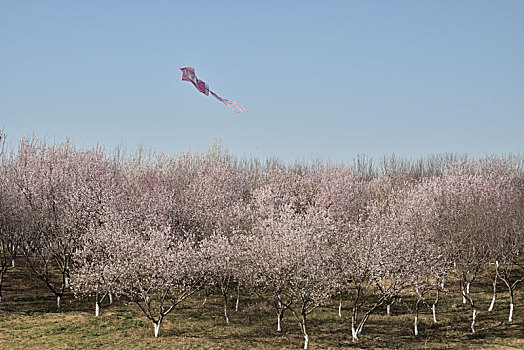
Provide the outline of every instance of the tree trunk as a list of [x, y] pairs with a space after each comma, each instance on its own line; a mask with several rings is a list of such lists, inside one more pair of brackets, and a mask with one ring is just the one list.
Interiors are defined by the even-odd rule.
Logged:
[[4, 273], [5, 271], [3, 270], [1, 271], [0, 272], [0, 302], [2, 302], [2, 291], [3, 281]]
[[109, 292], [109, 303], [112, 304], [113, 302], [113, 296], [111, 292]]
[[97, 318], [100, 314], [100, 308], [99, 303], [97, 300], [95, 303], [95, 315]]
[[304, 335], [304, 349], [308, 349], [309, 339], [308, 335], [306, 332]]
[[357, 329], [357, 337], [359, 337], [363, 328], [364, 325], [369, 317], [371, 313], [369, 312], [367, 312], [364, 316], [359, 324], [358, 328]]
[[154, 334], [155, 338], [158, 338], [159, 336], [159, 332], [161, 324], [163, 319], [162, 316], [161, 316], [158, 321], [153, 321], [154, 325]]
[[396, 301], [396, 297], [392, 297], [394, 298], [389, 298], [386, 307], [386, 313], [389, 317], [391, 314], [391, 308]]
[[472, 333], [475, 333], [475, 327], [476, 315], [477, 311], [475, 307], [473, 306], [472, 320], [471, 327]]
[[357, 329], [357, 323], [358, 311], [356, 307], [356, 305], [354, 305], [353, 308], [353, 310], [351, 318], [351, 328], [352, 338], [352, 342], [357, 342], [359, 339]]
[[15, 258], [13, 257], [11, 262], [12, 268], [15, 268], [16, 266], [15, 262]]
[[493, 290], [493, 294], [491, 302], [489, 307], [488, 310], [490, 312], [493, 310], [496, 299], [496, 287], [497, 279], [497, 275], [496, 273], [492, 282]]
[[208, 297], [208, 293], [206, 288], [204, 291], [204, 299], [202, 303], [202, 307], [203, 306], [207, 303]]
[[224, 302], [224, 313], [225, 319], [227, 324], [231, 323], [230, 322], [227, 311], [227, 293], [224, 292], [223, 294]]
[[417, 336], [418, 336], [418, 324], [419, 320], [418, 319], [419, 313], [419, 309], [421, 300], [419, 298], [416, 303], [415, 312], [414, 329], [414, 335]]
[[309, 341], [309, 337], [307, 332], [306, 315], [304, 311], [303, 310], [301, 317], [302, 315], [302, 328], [304, 336], [304, 349], [307, 350], [308, 348]]
[[506, 274], [507, 273], [501, 274], [499, 270], [499, 265], [497, 262], [497, 273], [501, 279], [506, 285], [508, 289], [510, 296], [510, 307], [508, 319], [508, 322], [512, 322], [513, 315], [514, 309], [514, 291], [517, 285], [523, 280], [524, 280], [524, 277], [515, 281], [512, 285], [510, 282], [509, 277], [510, 276]]
[[431, 310], [432, 309], [433, 320], [435, 324], [437, 323], [436, 312], [436, 306], [439, 301], [440, 295], [440, 290], [437, 286], [436, 294], [437, 292], [437, 295], [434, 302], [433, 302], [432, 306]]
[[341, 319], [342, 316], [342, 312], [341, 314], [342, 308], [342, 295], [340, 295], [340, 297], [338, 309], [338, 315]]
[[277, 332], [281, 333], [282, 331], [282, 323], [284, 315], [284, 311], [283, 309], [279, 309], [277, 313]]
[[239, 305], [240, 293], [240, 283], [238, 283], [237, 288], [237, 295], [235, 307], [235, 312], [238, 312]]
[[57, 295], [57, 309], [59, 313], [61, 310], [61, 295]]
[[63, 284], [65, 288], [69, 288], [70, 286], [70, 274], [69, 269], [67, 264], [65, 267], [64, 265], [64, 271], [62, 272], [63, 276]]
[[353, 302], [353, 308], [351, 320], [352, 324], [352, 341], [354, 342], [358, 341], [359, 338], [362, 331], [363, 327], [371, 315], [375, 310], [383, 305], [385, 301], [385, 297], [380, 298], [378, 302], [377, 302], [365, 313], [360, 321], [357, 326], [359, 307], [360, 292], [362, 287], [358, 286], [359, 290], [357, 292], [357, 296]]
[[467, 299], [469, 302], [472, 309], [472, 320], [471, 327], [472, 333], [475, 333], [475, 326], [477, 311], [476, 307], [473, 300], [470, 295], [469, 292], [469, 288], [467, 288], [466, 291], [468, 291], [468, 294], [465, 294], [465, 292], [463, 289], [463, 298], [467, 298]]
[[354, 326], [352, 324], [352, 330], [351, 328], [352, 334], [352, 342], [358, 342], [359, 339], [358, 336], [357, 332]]
[[100, 306], [99, 297], [99, 293], [97, 292], [95, 296], [95, 315], [97, 318], [100, 314]]
[[493, 290], [493, 294], [491, 302], [489, 307], [488, 310], [490, 312], [492, 311], [496, 300], [496, 286], [498, 274], [499, 262], [497, 261], [495, 261], [496, 268], [496, 272], [492, 282]]
[[359, 310], [358, 309], [358, 304], [361, 290], [361, 286], [358, 286], [357, 289], [356, 297], [353, 302], [352, 312], [351, 319], [351, 324], [352, 342], [358, 342], [359, 338], [358, 330], [357, 326], [358, 314]]

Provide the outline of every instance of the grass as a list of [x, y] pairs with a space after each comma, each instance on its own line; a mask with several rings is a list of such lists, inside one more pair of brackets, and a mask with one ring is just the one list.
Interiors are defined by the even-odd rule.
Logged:
[[[166, 318], [160, 331], [160, 338], [154, 339], [152, 325], [135, 305], [122, 299], [116, 299], [112, 305], [103, 304], [100, 317], [94, 317], [94, 300], [76, 299], [70, 293], [64, 298], [61, 313], [56, 313], [56, 300], [43, 284], [33, 276], [21, 259], [17, 267], [8, 271], [3, 290], [4, 301], [0, 302], [0, 349], [196, 349], [280, 349], [301, 348], [302, 338], [298, 324], [289, 312], [284, 319], [284, 333], [279, 335], [276, 331], [276, 318], [271, 310], [253, 298], [242, 298], [239, 311], [230, 310], [231, 325], [226, 325], [222, 313], [221, 299], [212, 297], [202, 306], [202, 296], [196, 295], [182, 304]], [[438, 324], [433, 324], [430, 309], [424, 309], [420, 319], [419, 336], [415, 337], [412, 331], [413, 315], [404, 304], [395, 304], [392, 308], [392, 316], [386, 316], [384, 310], [372, 316], [364, 327], [361, 340], [358, 344], [352, 344], [348, 317], [338, 318], [336, 305], [320, 308], [309, 316], [310, 349], [378, 349], [382, 348], [405, 349], [524, 349], [524, 292], [517, 291], [514, 318], [512, 324], [507, 322], [509, 303], [504, 287], [500, 285], [497, 302], [493, 312], [487, 312], [490, 300], [491, 285], [487, 278], [472, 286], [478, 304], [477, 333], [472, 335], [469, 328], [471, 313], [469, 307], [462, 305], [461, 296], [455, 291], [443, 296], [438, 306]], [[343, 310], [346, 317], [349, 311]]]

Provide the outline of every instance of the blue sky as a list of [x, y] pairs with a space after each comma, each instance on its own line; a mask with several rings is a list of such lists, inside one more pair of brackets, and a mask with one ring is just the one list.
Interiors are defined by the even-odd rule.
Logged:
[[[99, 143], [109, 147], [121, 144], [132, 150], [140, 145], [171, 153], [204, 150], [219, 137], [234, 155], [276, 158], [289, 161], [317, 158], [340, 162], [351, 161], [358, 153], [374, 157], [391, 154], [412, 157], [444, 152], [464, 152], [473, 156], [524, 151], [524, 1], [439, 0], [435, 1], [285, 1], [52, 1], [0, 0], [0, 128], [5, 128], [12, 142], [31, 133], [55, 143], [68, 138], [82, 147]], [[237, 115], [211, 97], [206, 97], [182, 79], [178, 67], [193, 66], [199, 78], [209, 83], [211, 89], [224, 98], [240, 101], [250, 113]]]

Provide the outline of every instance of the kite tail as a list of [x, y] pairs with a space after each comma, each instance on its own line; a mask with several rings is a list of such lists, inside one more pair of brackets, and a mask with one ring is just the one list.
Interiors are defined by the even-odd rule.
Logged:
[[233, 111], [236, 113], [239, 113], [244, 112], [242, 113], [248, 112], [244, 107], [243, 105], [236, 101], [234, 101], [222, 98], [210, 90], [208, 92], [218, 100], [222, 102], [227, 106]]

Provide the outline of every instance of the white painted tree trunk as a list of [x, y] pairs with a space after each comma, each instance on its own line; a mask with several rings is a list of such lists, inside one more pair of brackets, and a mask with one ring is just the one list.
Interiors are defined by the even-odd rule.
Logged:
[[[419, 298], [416, 303], [415, 310], [414, 329], [414, 335], [417, 336], [418, 336], [419, 331], [418, 333], [419, 313], [419, 311], [421, 300], [419, 295]], [[418, 286], [416, 289], [418, 294], [419, 291]]]
[[15, 260], [13, 257], [11, 264], [13, 269], [14, 268], [16, 267]]
[[461, 287], [462, 297], [462, 303], [465, 304], [466, 304], [467, 301], [466, 300], [464, 286], [462, 283]]
[[96, 303], [95, 301], [95, 315], [97, 318], [100, 314], [100, 308], [98, 300]]
[[432, 304], [432, 310], [433, 320], [435, 324], [437, 323], [436, 312], [436, 305], [434, 304]]
[[309, 338], [307, 334], [305, 334], [304, 337], [304, 349], [307, 350], [308, 348]]
[[300, 327], [302, 330], [303, 335], [304, 333], [304, 349], [307, 349], [309, 345], [309, 336], [307, 333], [307, 324], [306, 315], [305, 311], [304, 306], [302, 306], [301, 319], [299, 319]]
[[339, 303], [338, 312], [338, 316], [341, 317], [342, 317], [342, 312], [341, 314], [342, 308], [342, 300], [340, 300]]
[[496, 299], [496, 291], [494, 290], [491, 302], [489, 307], [488, 310], [490, 313], [493, 310]]
[[390, 316], [390, 314], [391, 304], [387, 304], [386, 309], [387, 315]]
[[224, 307], [224, 313], [225, 319], [227, 324], [230, 324], [230, 320], [228, 316], [227, 309], [227, 305], [225, 300]]
[[469, 294], [470, 294], [470, 283], [469, 281], [466, 285], [466, 293]]
[[278, 303], [277, 316], [278, 320], [277, 325], [277, 332], [281, 333], [282, 331], [282, 322], [284, 314], [285, 309], [284, 309], [282, 304], [280, 292], [278, 295]]
[[357, 331], [353, 325], [351, 330], [352, 332], [352, 342], [357, 342], [359, 340]]
[[277, 332], [281, 333], [282, 331], [282, 326], [284, 314], [284, 309], [279, 309], [277, 315]]
[[[490, 313], [493, 309], [496, 299], [496, 286], [498, 274], [496, 272], [492, 283], [493, 287], [493, 293], [492, 300], [488, 309], [488, 310]], [[497, 261], [495, 261], [496, 267], [498, 272], [499, 262]]]
[[109, 301], [111, 305], [113, 302], [113, 297], [112, 293], [109, 293]]
[[513, 311], [514, 309], [514, 304], [512, 303], [510, 303], [510, 308], [508, 322], [512, 322]]
[[159, 334], [160, 327], [161, 323], [160, 319], [158, 322], [154, 322], [154, 334], [155, 338], [158, 338]]
[[475, 327], [476, 315], [477, 311], [476, 308], [473, 308], [472, 320], [471, 327], [472, 333], [475, 333]]
[[308, 333], [307, 330], [306, 315], [303, 309], [302, 312], [302, 320], [301, 325], [304, 336], [304, 348], [305, 350], [308, 349], [309, 339]]
[[237, 286], [237, 295], [235, 307], [235, 312], [238, 312], [239, 307], [240, 291], [240, 282]]

